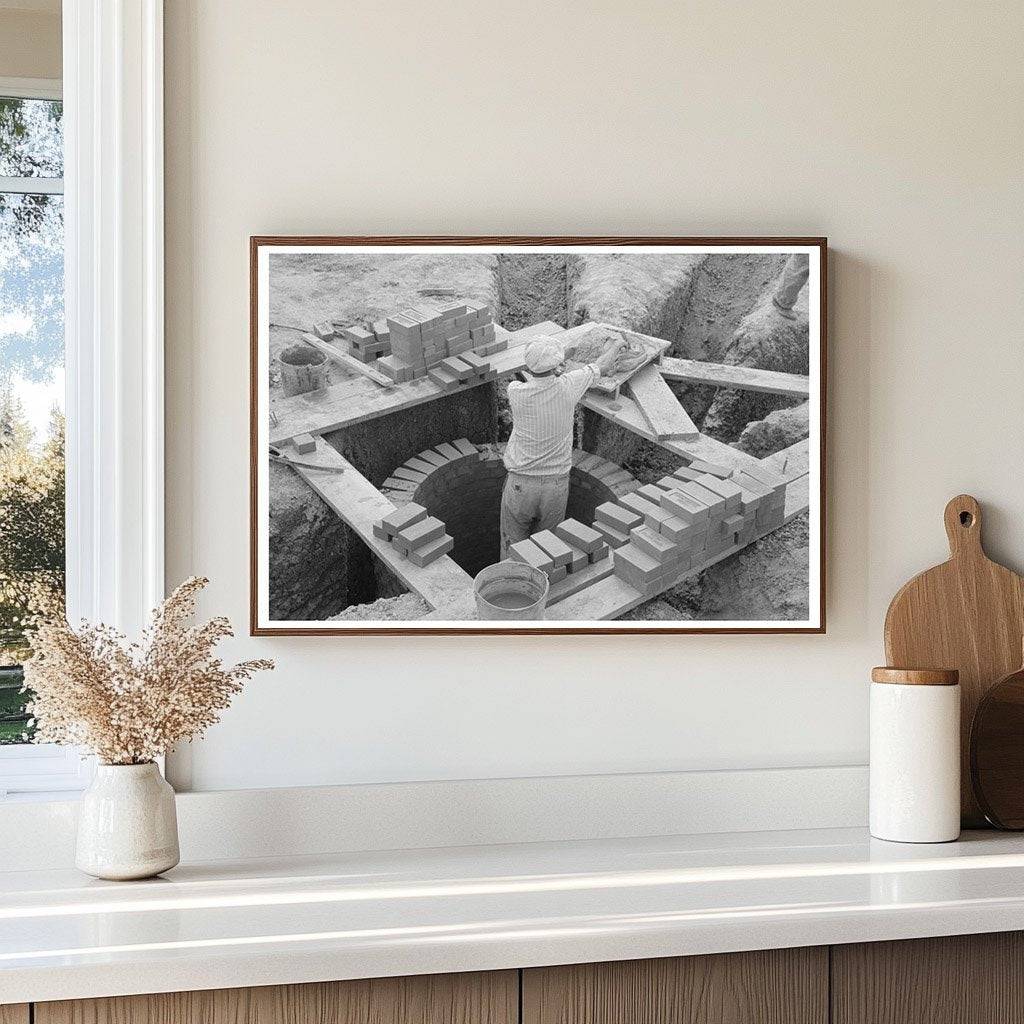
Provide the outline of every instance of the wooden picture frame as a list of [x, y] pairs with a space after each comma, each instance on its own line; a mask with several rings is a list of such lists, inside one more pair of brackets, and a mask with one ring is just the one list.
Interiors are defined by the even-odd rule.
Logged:
[[[252, 236], [250, 244], [250, 633], [255, 636], [431, 635], [651, 634], [824, 633], [826, 628], [825, 493], [827, 334], [827, 239], [820, 237], [755, 237], [339, 236]], [[582, 402], [584, 423], [612, 424], [640, 446], [680, 461], [679, 471], [709, 463], [716, 479], [740, 481], [744, 502], [742, 515], [723, 527], [712, 517], [716, 546], [693, 551], [690, 564], [675, 577], [668, 568], [649, 583], [619, 576], [615, 568], [629, 560], [609, 550], [606, 562], [589, 564], [552, 584], [547, 619], [521, 622], [477, 621], [472, 616], [471, 576], [447, 553], [421, 570], [372, 531], [371, 520], [392, 507], [391, 498], [408, 499], [409, 491], [388, 490], [414, 472], [375, 483], [340, 453], [358, 427], [365, 437], [368, 422], [394, 427], [380, 435], [395, 446], [394, 463], [400, 468], [418, 453], [406, 450], [411, 410], [494, 384], [482, 376], [452, 382], [435, 364], [432, 376], [394, 382], [388, 377], [416, 371], [380, 344], [387, 335], [370, 329], [370, 316], [394, 315], [382, 307], [381, 293], [389, 287], [396, 295], [395, 315], [425, 292], [453, 292], [428, 300], [467, 302], [468, 317], [486, 317], [489, 304], [468, 303], [478, 284], [453, 280], [451, 289], [441, 279], [417, 277], [420, 265], [435, 267], [437, 257], [487, 260], [531, 256], [561, 258], [579, 275], [595, 266], [612, 267], [620, 264], [598, 262], [600, 257], [628, 257], [633, 260], [646, 256], [673, 257], [660, 262], [684, 282], [690, 258], [697, 269], [712, 258], [751, 257], [744, 262], [774, 273], [748, 315], [757, 329], [775, 314], [807, 325], [807, 374], [801, 375], [729, 362], [659, 356], [657, 382], [682, 383], [688, 394], [721, 395], [756, 404], [806, 405], [808, 437], [758, 460], [701, 432], [667, 435], [654, 433], [628, 385], [609, 396], [588, 391]], [[334, 545], [340, 535], [364, 568], [351, 570], [351, 560], [343, 560], [351, 580], [366, 582], [366, 572], [381, 574], [363, 548], [368, 548], [410, 592], [423, 598], [427, 612], [407, 620], [376, 619], [274, 618], [270, 598], [270, 475], [283, 473], [300, 479], [327, 504], [314, 503]], [[807, 512], [807, 584], [806, 617], [797, 619], [698, 619], [622, 621], [617, 616], [661, 594], [638, 590], [639, 585], [655, 588], [670, 580], [665, 590], [725, 560], [749, 544]], [[349, 320], [366, 322], [361, 336], [330, 321], [316, 322], [324, 302], [321, 284], [357, 258], [360, 269], [375, 257], [382, 266], [390, 256], [420, 257], [404, 280], [383, 280], [364, 310], [354, 298], [347, 306]], [[304, 394], [271, 398], [271, 331], [294, 331], [296, 343], [325, 353], [327, 366], [338, 368], [345, 378]], [[565, 328], [544, 320], [510, 331], [493, 323], [494, 336], [507, 347], [482, 358], [488, 371], [503, 379], [522, 369], [522, 348], [538, 332], [563, 332]], [[271, 258], [290, 257], [292, 262], [276, 261], [273, 266], [303, 266], [311, 283], [289, 284], [287, 308], [298, 312], [295, 324], [271, 321]], [[801, 302], [789, 311], [777, 299], [784, 289], [769, 292], [806, 256]], [[333, 585], [340, 577], [326, 568], [331, 556], [314, 549], [299, 556]], [[479, 453], [464, 455], [472, 462], [488, 462], [497, 477], [494, 446], [478, 439], [471, 446]], [[649, 342], [659, 342], [633, 323], [595, 324]], [[757, 518], [748, 472], [755, 472], [762, 489], [764, 519]], [[554, 618], [556, 612], [575, 613], [597, 608], [601, 618]], [[270, 445], [280, 457], [274, 460], [308, 464], [271, 469]], [[600, 456], [575, 453], [573, 474], [586, 458], [602, 460]], [[483, 345], [473, 353], [487, 349], [486, 321], [480, 320]], [[365, 283], [346, 275], [354, 295]], [[348, 332], [351, 343], [330, 336], [332, 330]], [[360, 613], [367, 605], [356, 600], [347, 607]], [[326, 507], [345, 525], [341, 528], [323, 511]], [[661, 494], [669, 485], [664, 476], [657, 485]], [[423, 493], [424, 483], [418, 480], [412, 493]], [[574, 318], [567, 299], [566, 319]], [[452, 347], [454, 337], [438, 344]], [[457, 514], [457, 503], [444, 506]], [[286, 282], [291, 270], [278, 274]], [[720, 326], [709, 319], [712, 333]], [[286, 584], [274, 593], [288, 593]]]

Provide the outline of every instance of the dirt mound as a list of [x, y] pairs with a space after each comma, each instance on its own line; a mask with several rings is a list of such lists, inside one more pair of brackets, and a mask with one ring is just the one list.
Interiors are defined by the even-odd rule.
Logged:
[[339, 614], [330, 616], [330, 621], [408, 621], [421, 618], [430, 611], [429, 605], [417, 595], [406, 593], [393, 597], [381, 598], [369, 603], [351, 606]]
[[[809, 334], [807, 292], [805, 288], [793, 310], [794, 319], [785, 318], [771, 301], [775, 286], [774, 281], [763, 293], [754, 309], [744, 317], [727, 348], [721, 361], [732, 364], [804, 375], [809, 373]], [[703, 421], [702, 431], [718, 439], [730, 442], [737, 439], [749, 423], [763, 419], [773, 411], [799, 404], [798, 399], [746, 391], [722, 390], [717, 393]]]
[[805, 402], [800, 405], [774, 411], [768, 415], [765, 419], [748, 424], [735, 444], [737, 448], [759, 458], [764, 458], [809, 437], [809, 403]]

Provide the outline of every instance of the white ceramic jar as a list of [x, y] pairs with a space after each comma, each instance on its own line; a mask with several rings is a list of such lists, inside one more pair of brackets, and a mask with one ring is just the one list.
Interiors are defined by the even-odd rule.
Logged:
[[960, 833], [960, 688], [956, 670], [875, 668], [872, 673], [870, 701], [870, 834], [877, 839], [908, 843], [935, 843], [956, 840]]
[[156, 763], [135, 765], [98, 765], [92, 783], [81, 797], [75, 865], [84, 872], [102, 879], [125, 880], [151, 877], [176, 865], [180, 861], [174, 791], [162, 776]]

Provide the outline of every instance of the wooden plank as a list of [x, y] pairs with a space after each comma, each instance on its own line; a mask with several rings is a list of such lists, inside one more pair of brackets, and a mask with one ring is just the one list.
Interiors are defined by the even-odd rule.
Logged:
[[809, 472], [809, 439], [803, 439], [785, 449], [766, 457], [762, 461], [762, 465], [779, 473], [787, 479], [794, 479]]
[[307, 344], [328, 356], [331, 360], [354, 373], [365, 377], [384, 388], [391, 388], [396, 386], [396, 382], [375, 370], [367, 364], [363, 363], [335, 346], [327, 343], [313, 335], [304, 333], [300, 337]]
[[317, 438], [317, 450], [312, 459], [326, 466], [345, 469], [343, 473], [301, 468], [294, 469], [352, 529], [410, 590], [420, 596], [434, 609], [463, 602], [468, 595], [471, 600], [472, 578], [448, 556], [442, 556], [426, 566], [418, 567], [399, 553], [391, 544], [373, 535], [373, 525], [397, 507], [322, 438]]
[[8, 1004], [4, 1005], [0, 1005], [0, 1024], [29, 1024], [30, 1018], [28, 1004]]
[[832, 946], [832, 973], [831, 1018], [834, 1024], [983, 1024], [1022, 1024], [1024, 1020], [1024, 933], [1008, 932]]
[[527, 969], [522, 974], [522, 1024], [768, 1024], [824, 1024], [828, 1019], [829, 981], [828, 948], [822, 946]]
[[[270, 444], [281, 446], [302, 433], [317, 435], [377, 418], [433, 401], [440, 397], [466, 390], [486, 382], [475, 380], [445, 388], [425, 376], [384, 391], [364, 378], [355, 378], [321, 390], [289, 397], [276, 398], [273, 406], [277, 421], [270, 429]], [[545, 322], [510, 334], [511, 349], [490, 356], [492, 368], [501, 377], [524, 369], [522, 345], [541, 328], [552, 333], [564, 331], [557, 324]]]
[[[558, 602], [551, 610], [550, 619], [591, 621], [615, 619], [649, 599], [619, 577], [613, 575], [601, 580]], [[808, 509], [808, 477], [804, 476], [787, 484], [783, 525]], [[702, 571], [736, 553], [748, 545], [733, 545], [708, 559], [685, 570], [665, 584], [661, 592], [677, 585], [683, 580]], [[774, 527], [756, 534], [755, 540], [780, 527]]]
[[714, 363], [664, 356], [659, 367], [665, 379], [698, 384], [708, 384], [720, 387], [805, 398], [809, 397], [809, 378], [805, 376], [736, 365]]
[[[634, 432], [689, 461], [696, 459], [728, 465], [735, 468], [764, 468], [763, 461], [701, 433], [696, 440], [659, 439], [654, 435], [635, 402], [627, 396], [621, 395], [614, 401], [608, 396], [588, 392], [580, 402], [584, 407], [609, 419], [625, 429]], [[777, 476], [778, 482], [784, 482], [783, 477]]]
[[245, 988], [36, 1003], [35, 1024], [254, 1024], [402, 1024], [516, 1024], [518, 1017], [518, 979], [516, 971], [483, 972]]
[[694, 440], [700, 438], [698, 429], [654, 365], [648, 365], [632, 376], [624, 385], [626, 393], [634, 400], [648, 424], [652, 433], [660, 440], [667, 438]]

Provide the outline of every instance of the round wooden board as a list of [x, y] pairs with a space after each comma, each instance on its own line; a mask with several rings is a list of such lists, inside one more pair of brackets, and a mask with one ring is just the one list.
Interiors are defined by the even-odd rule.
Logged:
[[986, 820], [972, 792], [970, 765], [970, 729], [978, 703], [990, 686], [1019, 668], [1024, 631], [1024, 578], [986, 557], [982, 545], [982, 513], [978, 502], [969, 495], [958, 495], [947, 504], [944, 517], [951, 559], [919, 574], [902, 587], [892, 599], [885, 619], [885, 653], [888, 665], [958, 669], [962, 696], [961, 755], [961, 813], [965, 827], [983, 826]]

